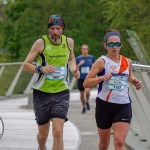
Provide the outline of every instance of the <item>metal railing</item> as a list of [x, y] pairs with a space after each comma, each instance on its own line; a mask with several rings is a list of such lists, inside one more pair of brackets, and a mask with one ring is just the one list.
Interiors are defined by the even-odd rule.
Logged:
[[[143, 85], [142, 89], [140, 90], [136, 90], [131, 84], [130, 87], [130, 95], [132, 99], [133, 103], [132, 105], [133, 111], [133, 117], [132, 121], [131, 128], [135, 135], [138, 135], [141, 141], [143, 141], [147, 142], [150, 147], [150, 66], [147, 65], [133, 64], [133, 71], [135, 76], [142, 81]], [[16, 63], [6, 63], [0, 64], [0, 91], [4, 91], [0, 96], [3, 97], [8, 97], [13, 95], [28, 94], [28, 96], [31, 92], [31, 87], [34, 81], [35, 75], [33, 74], [26, 73], [22, 71], [22, 66], [23, 62], [20, 62]], [[70, 86], [70, 90], [74, 89], [74, 86], [76, 82], [76, 79], [71, 77], [70, 75], [71, 81]]]
[[135, 136], [138, 136], [140, 140], [138, 143], [145, 143], [145, 146], [147, 142], [148, 147], [150, 147], [150, 66], [147, 65], [133, 64], [133, 70], [134, 76], [141, 80], [142, 82], [142, 89], [140, 90], [136, 90], [131, 84], [130, 87], [130, 94], [132, 101], [132, 110], [133, 116], [131, 126], [131, 128]]
[[4, 133], [4, 123], [1, 117], [0, 118], [0, 139], [1, 139]]

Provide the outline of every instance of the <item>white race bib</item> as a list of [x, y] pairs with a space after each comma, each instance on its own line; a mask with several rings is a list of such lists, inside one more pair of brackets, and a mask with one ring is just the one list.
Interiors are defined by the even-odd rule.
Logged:
[[61, 80], [65, 78], [66, 74], [66, 68], [61, 66], [59, 67], [60, 66], [55, 66], [55, 72], [52, 74], [46, 74], [46, 79], [51, 80]]
[[90, 71], [90, 67], [81, 67], [81, 73], [88, 73]]
[[125, 74], [117, 75], [119, 74], [115, 75], [117, 74], [113, 75], [111, 79], [108, 80], [108, 89], [113, 90], [122, 90], [127, 86], [128, 76], [129, 75]]

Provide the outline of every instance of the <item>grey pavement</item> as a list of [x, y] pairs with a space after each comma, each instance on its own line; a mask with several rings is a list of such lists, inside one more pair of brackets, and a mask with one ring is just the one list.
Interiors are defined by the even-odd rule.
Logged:
[[[38, 149], [38, 145], [36, 139], [37, 130], [37, 126], [36, 124], [33, 110], [29, 109], [26, 109], [26, 107], [28, 99], [27, 97], [21, 97], [17, 98], [13, 98], [2, 100], [0, 100], [0, 116], [2, 117], [5, 127], [4, 134], [1, 140], [0, 141], [0, 150], [36, 150]], [[74, 150], [78, 149], [79, 144], [80, 140], [80, 134], [78, 129], [75, 124], [74, 125], [71, 121], [67, 121], [69, 122], [65, 123], [64, 130], [64, 146], [66, 150]], [[49, 137], [47, 143], [47, 147], [48, 149], [52, 149], [52, 140], [53, 142], [51, 127]]]
[[[32, 109], [27, 109], [28, 100], [27, 96], [23, 97], [17, 97], [6, 99], [1, 99], [0, 102], [0, 115], [3, 119], [5, 126], [5, 128], [4, 135], [0, 141], [0, 150], [37, 150], [38, 145], [36, 140], [37, 128], [35, 120], [34, 113]], [[97, 92], [96, 90], [92, 90], [91, 95], [90, 106], [91, 104], [91, 110], [86, 112], [85, 114], [81, 114], [81, 110], [82, 108], [81, 104], [79, 100], [79, 91], [71, 92], [70, 102], [70, 106], [68, 114], [68, 117], [69, 121], [65, 123], [64, 130], [64, 144], [65, 150], [98, 150], [98, 146], [99, 140], [98, 134], [96, 126], [94, 114], [95, 106], [95, 102], [94, 100], [96, 96]], [[50, 132], [49, 137], [47, 142], [47, 146], [49, 150], [52, 148], [52, 141], [53, 141], [51, 129], [50, 127]], [[113, 141], [113, 134], [111, 134], [111, 142], [109, 148], [109, 150], [114, 150]]]

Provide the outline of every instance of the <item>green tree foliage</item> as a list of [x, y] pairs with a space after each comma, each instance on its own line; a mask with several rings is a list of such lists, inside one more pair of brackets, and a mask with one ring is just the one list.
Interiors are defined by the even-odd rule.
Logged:
[[127, 40], [128, 39], [125, 31], [127, 29], [133, 30], [136, 32], [150, 56], [150, 50], [149, 52], [150, 44], [148, 41], [150, 40], [150, 25], [149, 27], [150, 21], [150, 5], [149, 0], [114, 0], [108, 0], [110, 1], [101, 0], [101, 1], [105, 7], [106, 8], [104, 12], [103, 11], [104, 16], [107, 16], [105, 21], [106, 23], [108, 22], [110, 23], [110, 27], [113, 27], [119, 29], [121, 32], [123, 36], [123, 40], [125, 37], [124, 43], [125, 45], [123, 51], [124, 54], [131, 57], [131, 58], [135, 58], [133, 52], [129, 50], [129, 44]]
[[[41, 32], [41, 28], [43, 28], [42, 19], [41, 21], [42, 15], [42, 9], [39, 3], [34, 3], [29, 0], [24, 1], [18, 0], [14, 1], [16, 2], [10, 2], [8, 3], [6, 8], [5, 9], [5, 16], [6, 18], [4, 19], [3, 28], [4, 47], [12, 54], [12, 61], [14, 58], [14, 61], [18, 60], [22, 60], [28, 52], [31, 46], [31, 41], [32, 43], [35, 39], [35, 37], [37, 38], [40, 36]], [[36, 27], [38, 26], [39, 28]]]
[[75, 56], [80, 55], [80, 50], [83, 43], [89, 44], [90, 50], [90, 54], [94, 55], [96, 58], [105, 53], [103, 46], [103, 38], [106, 32], [110, 28], [114, 28], [118, 29], [121, 33], [122, 37], [123, 47], [120, 53], [124, 55], [133, 59], [137, 59], [128, 41], [128, 36], [125, 29], [131, 29], [136, 31], [142, 41], [147, 51], [150, 46], [148, 41], [150, 38], [149, 32], [150, 30], [149, 21], [150, 23], [150, 18], [149, 12], [150, 4], [148, 0], [133, 0], [129, 1], [115, 0], [75, 0], [45, 0], [43, 1], [39, 0], [33, 1], [35, 0], [10, 0], [4, 8], [3, 10], [4, 14], [4, 17], [2, 21], [0, 21], [1, 27], [0, 31], [3, 31], [1, 35], [3, 46], [11, 55], [11, 60], [9, 57], [9, 61], [23, 61], [31, 48], [31, 47], [35, 40], [39, 38], [44, 34], [48, 34], [47, 25], [47, 20], [48, 16], [52, 14], [56, 14], [61, 15], [64, 19], [66, 25], [66, 29], [64, 30], [64, 34], [74, 39], [75, 43]]
[[102, 25], [103, 17], [101, 13], [101, 6], [98, 1], [88, 0], [90, 1], [78, 0], [45, 0], [44, 2], [40, 0], [36, 0], [36, 2], [32, 0], [28, 0], [24, 1], [20, 0], [16, 0], [13, 2], [9, 2], [4, 10], [5, 14], [5, 17], [3, 21], [3, 45], [12, 55], [12, 60], [17, 61], [23, 61], [30, 49], [34, 41], [39, 38], [44, 34], [48, 34], [47, 26], [47, 19], [49, 15], [53, 14], [57, 14], [63, 16], [66, 25], [66, 29], [64, 30], [64, 34], [74, 39], [75, 43], [75, 54], [78, 55], [80, 54], [80, 49], [82, 44], [85, 43], [89, 44], [90, 49], [91, 49], [90, 53], [98, 57], [102, 52], [103, 54], [102, 47], [102, 42], [103, 32]]

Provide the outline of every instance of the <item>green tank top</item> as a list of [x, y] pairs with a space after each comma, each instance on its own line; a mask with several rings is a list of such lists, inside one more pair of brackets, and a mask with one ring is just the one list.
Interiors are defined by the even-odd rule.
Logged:
[[48, 74], [36, 73], [36, 78], [32, 88], [37, 89], [44, 92], [49, 93], [55, 93], [63, 91], [67, 89], [69, 89], [69, 81], [68, 62], [70, 51], [70, 49], [69, 49], [66, 36], [62, 35], [61, 40], [61, 44], [57, 45], [56, 45], [52, 43], [47, 35], [42, 36], [42, 38], [44, 41], [44, 49], [42, 53], [36, 58], [36, 65], [39, 66], [44, 66], [53, 64], [55, 68], [55, 73], [51, 74]]

